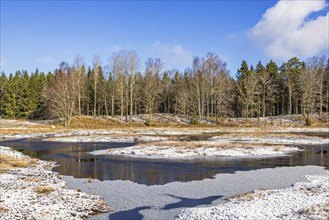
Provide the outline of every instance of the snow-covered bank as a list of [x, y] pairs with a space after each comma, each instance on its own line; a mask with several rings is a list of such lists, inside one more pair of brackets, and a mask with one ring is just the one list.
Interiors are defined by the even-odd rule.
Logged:
[[[212, 133], [226, 133], [239, 134], [243, 135], [249, 133], [255, 134], [260, 133], [274, 133], [286, 135], [282, 133], [318, 133], [323, 136], [327, 135], [327, 139], [329, 139], [329, 128], [325, 127], [275, 127], [271, 126], [267, 127], [243, 127], [243, 125], [240, 127], [165, 127], [124, 127], [120, 128], [116, 127], [110, 127], [107, 129], [53, 129], [35, 128], [24, 124], [23, 128], [18, 120], [16, 123], [22, 127], [17, 128], [16, 126], [10, 127], [1, 127], [3, 123], [3, 119], [0, 119], [0, 140], [31, 138], [39, 138], [51, 141], [70, 142], [90, 142], [97, 141], [99, 142], [109, 140], [113, 137], [115, 141], [124, 141], [124, 136], [129, 137], [144, 137], [149, 136], [158, 137], [162, 136], [173, 137], [193, 135], [208, 135]], [[102, 137], [104, 136], [110, 136], [108, 137]]]
[[[150, 158], [189, 158], [209, 156], [226, 157], [257, 157], [261, 156], [265, 157], [270, 156], [283, 156], [296, 151], [298, 151], [301, 149], [295, 147], [275, 146], [256, 146], [232, 145], [232, 147], [223, 146], [219, 144], [212, 146], [207, 146], [207, 143], [204, 143], [204, 146], [196, 147], [189, 147], [188, 144], [186, 146], [182, 145], [177, 145], [173, 144], [163, 145], [152, 143], [152, 145], [144, 144], [130, 147], [109, 149], [107, 153], [113, 155], [123, 155], [135, 157]], [[96, 151], [91, 154], [104, 154], [104, 151]]]
[[329, 145], [329, 135], [327, 138], [323, 138], [309, 137], [300, 135], [282, 134], [267, 134], [265, 133], [260, 136], [256, 137], [249, 134], [228, 134], [221, 136], [215, 136], [210, 139], [215, 142], [217, 141], [220, 142], [226, 141], [231, 142], [239, 142], [250, 143], [259, 144], [263, 143], [270, 144], [282, 144], [297, 145], [295, 144], [302, 145]]
[[304, 166], [300, 167], [286, 167], [270, 168], [247, 171], [239, 171], [233, 174], [227, 173], [216, 174], [213, 179], [208, 179], [186, 182], [173, 182], [163, 185], [156, 185], [148, 186], [128, 181], [117, 180], [115, 181], [105, 181], [93, 180], [90, 184], [86, 183], [86, 179], [78, 179], [71, 177], [63, 177], [70, 187], [74, 188], [78, 188], [89, 193], [99, 193], [104, 197], [105, 201], [113, 207], [116, 211], [109, 216], [109, 214], [103, 214], [91, 217], [91, 219], [143, 219], [151, 219], [164, 220], [173, 219], [184, 209], [191, 207], [220, 204], [225, 202], [224, 198], [252, 191], [256, 189], [277, 189], [289, 187], [293, 184], [305, 180], [302, 176], [309, 175], [321, 175], [325, 173], [324, 168], [317, 166]]
[[258, 190], [253, 193], [241, 195], [232, 199], [227, 203], [211, 207], [193, 208], [183, 210], [177, 219], [279, 219], [329, 219], [329, 173], [323, 175], [306, 175], [307, 182], [299, 182], [286, 189], [266, 190]]
[[[91, 215], [102, 213], [110, 211], [110, 209], [105, 203], [103, 199], [99, 196], [93, 195], [89, 195], [78, 190], [68, 189], [66, 182], [62, 180], [60, 175], [49, 170], [54, 166], [54, 163], [29, 158], [21, 153], [14, 151], [10, 148], [0, 146], [0, 207], [1, 219], [61, 219], [84, 219]], [[13, 163], [13, 160], [17, 160], [17, 164], [12, 167], [9, 165]], [[10, 164], [6, 164], [6, 158], [11, 158]]]
[[72, 143], [81, 142], [107, 142], [126, 143], [142, 142], [157, 141], [167, 140], [169, 139], [165, 137], [153, 136], [137, 136], [111, 135], [90, 135], [88, 136], [77, 136], [59, 137], [47, 139], [48, 141], [65, 142], [74, 142]]

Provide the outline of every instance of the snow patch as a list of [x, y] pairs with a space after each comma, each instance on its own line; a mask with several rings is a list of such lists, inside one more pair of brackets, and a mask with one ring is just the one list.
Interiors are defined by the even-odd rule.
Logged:
[[264, 147], [242, 148], [241, 147], [226, 149], [228, 148], [223, 149], [219, 147], [206, 147], [190, 148], [171, 146], [163, 146], [151, 145], [149, 146], [134, 146], [130, 147], [109, 149], [108, 153], [112, 155], [123, 155], [135, 157], [150, 158], [171, 158], [175, 159], [182, 158], [189, 158], [210, 156], [223, 157], [243, 157], [276, 156], [283, 156], [288, 154], [292, 152], [299, 151], [299, 148], [291, 147], [282, 147], [278, 148], [275, 146], [271, 147], [271, 146]]
[[[16, 219], [84, 219], [93, 214], [102, 213], [111, 211], [100, 196], [86, 194], [77, 190], [68, 189], [66, 184], [57, 173], [50, 171], [54, 164], [49, 162], [39, 160], [35, 160], [36, 162], [28, 167], [24, 168], [17, 168], [1, 169], [0, 194], [0, 206], [3, 210], [1, 212], [1, 219], [7, 220]], [[0, 153], [17, 158], [23, 158], [29, 160], [33, 160], [19, 152], [14, 151], [10, 148], [0, 146]], [[36, 190], [41, 188], [49, 190], [44, 192]]]
[[227, 203], [209, 207], [192, 208], [183, 210], [179, 215], [177, 219], [257, 219], [276, 219], [280, 218], [289, 219], [328, 219], [328, 212], [318, 210], [318, 212], [312, 211], [314, 207], [327, 207], [328, 209], [329, 185], [329, 172], [325, 175], [320, 175], [304, 176], [309, 182], [299, 182], [286, 189], [266, 190], [259, 190], [249, 195], [250, 198], [247, 200], [236, 197], [232, 199]]

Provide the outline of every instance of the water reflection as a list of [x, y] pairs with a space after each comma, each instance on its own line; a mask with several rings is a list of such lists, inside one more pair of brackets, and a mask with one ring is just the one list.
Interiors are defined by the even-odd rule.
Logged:
[[48, 142], [32, 140], [25, 140], [21, 141], [2, 142], [1, 145], [10, 146], [21, 151], [25, 154], [42, 159], [56, 161], [60, 166], [55, 167], [54, 171], [58, 172], [63, 175], [69, 175], [78, 178], [96, 178], [100, 180], [130, 180], [137, 183], [149, 185], [153, 185], [164, 184], [176, 181], [184, 181], [201, 180], [207, 178], [213, 178], [214, 174], [233, 172], [240, 170], [249, 170], [269, 167], [288, 166], [318, 165], [329, 168], [329, 146], [299, 146], [305, 151], [295, 153], [289, 156], [274, 158], [251, 159], [209, 158], [203, 158], [191, 160], [151, 160], [139, 159], [123, 156], [116, 156], [104, 155], [96, 156], [86, 153], [95, 150], [101, 150], [111, 148], [130, 146], [134, 144], [128, 143], [70, 143]]

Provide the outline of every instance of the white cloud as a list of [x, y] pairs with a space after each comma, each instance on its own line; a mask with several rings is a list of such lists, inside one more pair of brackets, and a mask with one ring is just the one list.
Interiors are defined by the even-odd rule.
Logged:
[[313, 56], [323, 52], [328, 53], [328, 34], [329, 12], [327, 11], [326, 15], [317, 16], [315, 19], [309, 19], [309, 15], [315, 12], [326, 10], [327, 6], [325, 0], [309, 1], [289, 1], [281, 0], [275, 5], [267, 10], [263, 15], [261, 19], [253, 28], [249, 34], [250, 34], [251, 39], [258, 43], [260, 46], [270, 58], [277, 59], [282, 61], [290, 58], [294, 56], [305, 58]]
[[153, 45], [153, 49], [155, 50], [157, 56], [162, 59], [165, 64], [166, 68], [174, 68], [176, 67], [181, 68], [185, 68], [191, 65], [193, 57], [191, 52], [182, 45], [176, 44], [164, 44], [160, 41], [156, 41]]
[[49, 55], [47, 55], [42, 57], [41, 57], [36, 60], [38, 64], [50, 64], [54, 62], [55, 61], [53, 57]]
[[115, 53], [121, 51], [123, 49], [122, 46], [118, 45], [114, 45], [112, 46], [110, 47], [112, 48], [108, 48], [107, 51], [110, 52]]
[[3, 66], [7, 63], [6, 60], [1, 60], [0, 63], [1, 66]]

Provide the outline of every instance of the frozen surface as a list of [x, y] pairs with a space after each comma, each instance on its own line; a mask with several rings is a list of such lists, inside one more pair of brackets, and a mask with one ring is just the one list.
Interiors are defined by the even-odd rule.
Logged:
[[[129, 181], [104, 181], [94, 180], [90, 183], [86, 183], [86, 179], [75, 179], [71, 177], [63, 177], [68, 183], [68, 187], [79, 188], [89, 193], [95, 193], [103, 196], [106, 202], [117, 211], [111, 215], [109, 219], [129, 219], [137, 216], [139, 218], [164, 220], [173, 219], [184, 209], [191, 207], [220, 204], [225, 202], [224, 197], [252, 191], [256, 189], [277, 189], [289, 187], [295, 182], [305, 181], [304, 175], [325, 174], [324, 168], [316, 166], [306, 166], [304, 167], [285, 167], [270, 169], [262, 169], [250, 171], [239, 171], [233, 174], [218, 174], [212, 179], [205, 179], [200, 181], [182, 182], [175, 182], [162, 185], [156, 185], [150, 186], [142, 185]], [[109, 214], [91, 217], [93, 219], [108, 219]]]
[[307, 182], [299, 182], [290, 187], [285, 189], [267, 190], [260, 190], [248, 195], [244, 195], [231, 199], [230, 202], [211, 207], [195, 208], [186, 209], [181, 212], [178, 219], [279, 219], [328, 219], [329, 197], [329, 173], [322, 175], [306, 175]]

